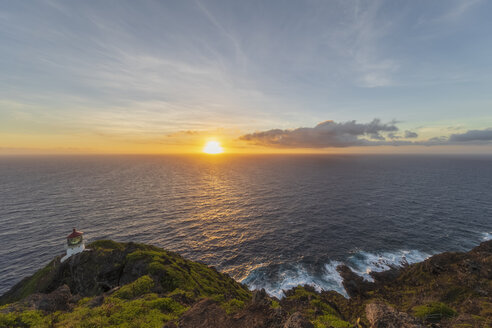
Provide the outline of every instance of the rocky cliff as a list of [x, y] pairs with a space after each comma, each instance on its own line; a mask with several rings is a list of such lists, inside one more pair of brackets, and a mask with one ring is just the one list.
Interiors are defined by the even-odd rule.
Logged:
[[442, 253], [420, 263], [373, 274], [374, 282], [367, 282], [343, 265], [339, 267], [349, 299], [333, 291], [317, 292], [308, 286], [300, 287], [287, 291], [281, 300], [270, 297], [263, 291], [251, 291], [227, 276], [206, 265], [186, 260], [177, 254], [147, 245], [101, 240], [88, 245], [91, 250], [76, 255], [61, 264], [59, 256], [32, 276], [23, 280], [0, 298], [0, 327], [215, 327], [277, 327], [281, 328], [342, 327], [492, 327], [492, 241], [486, 242], [467, 253]]

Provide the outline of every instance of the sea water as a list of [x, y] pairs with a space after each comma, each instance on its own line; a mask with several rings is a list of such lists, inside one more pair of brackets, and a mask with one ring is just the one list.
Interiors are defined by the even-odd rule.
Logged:
[[335, 290], [345, 294], [336, 266], [344, 262], [367, 280], [371, 280], [370, 272], [384, 270], [392, 266], [421, 261], [433, 254], [445, 251], [465, 251], [492, 237], [492, 156], [449, 156], [261, 155], [236, 155], [198, 156], [40, 156], [0, 157], [0, 293], [5, 292], [17, 282], [44, 266], [55, 256], [64, 253], [65, 238], [74, 226], [83, 231], [88, 242], [104, 238], [153, 244], [179, 253], [189, 259], [209, 264], [254, 288], [265, 288], [269, 294], [281, 297], [284, 290], [300, 284], [309, 284], [320, 290]]

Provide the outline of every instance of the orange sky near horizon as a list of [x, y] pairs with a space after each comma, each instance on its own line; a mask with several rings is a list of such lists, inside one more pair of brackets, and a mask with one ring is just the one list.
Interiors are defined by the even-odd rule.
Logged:
[[224, 154], [368, 154], [492, 154], [492, 145], [461, 145], [425, 146], [382, 146], [350, 147], [311, 148], [274, 148], [249, 144], [231, 135], [192, 135], [185, 138], [178, 138], [166, 136], [154, 139], [142, 138], [128, 139], [87, 134], [59, 135], [6, 135], [0, 133], [0, 155], [24, 155], [65, 154], [203, 154], [204, 145], [211, 140], [217, 140], [224, 149]]

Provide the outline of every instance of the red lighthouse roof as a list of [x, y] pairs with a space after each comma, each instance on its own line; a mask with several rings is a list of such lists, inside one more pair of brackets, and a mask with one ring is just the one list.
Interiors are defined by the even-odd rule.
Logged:
[[77, 231], [74, 227], [73, 230], [71, 234], [67, 236], [67, 239], [72, 238], [78, 237], [82, 235], [84, 233], [79, 231]]

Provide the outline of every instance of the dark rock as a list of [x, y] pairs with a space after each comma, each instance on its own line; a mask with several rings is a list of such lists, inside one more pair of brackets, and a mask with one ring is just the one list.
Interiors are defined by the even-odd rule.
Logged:
[[83, 296], [90, 296], [97, 295], [110, 290], [120, 285], [120, 278], [126, 262], [126, 256], [130, 250], [123, 251], [117, 249], [93, 256], [91, 252], [84, 252], [73, 256], [61, 265], [58, 276], [54, 281], [55, 286], [60, 280], [69, 285], [74, 294], [79, 294]]
[[133, 261], [130, 265], [126, 265], [122, 267], [119, 277], [118, 284], [120, 285], [124, 285], [129, 283], [148, 273], [148, 265], [147, 260], [143, 259], [141, 260]]
[[66, 311], [70, 310], [72, 305], [71, 303], [72, 295], [68, 286], [67, 285], [63, 285], [54, 291], [48, 294], [44, 294], [38, 293], [28, 296], [23, 302], [27, 307], [48, 312], [62, 311]]
[[[233, 328], [281, 328], [285, 326], [283, 324], [286, 320], [286, 313], [281, 309], [271, 309], [268, 297], [264, 291], [258, 291], [256, 298], [252, 299], [251, 303], [245, 308], [233, 315], [227, 315], [224, 309], [221, 308], [217, 302], [209, 299], [204, 299], [194, 304], [180, 319], [178, 323], [179, 328]], [[292, 326], [292, 328], [296, 327], [303, 328], [313, 328], [309, 326]]]
[[270, 300], [264, 288], [260, 290], [257, 290], [253, 291], [252, 296], [252, 300], [251, 302], [253, 306], [267, 306], [270, 304]]
[[459, 264], [459, 267], [462, 272], [466, 274], [477, 274], [481, 271], [481, 267], [480, 263], [477, 262], [470, 259], [466, 259], [466, 260]]
[[375, 288], [375, 284], [364, 280], [363, 278], [353, 272], [348, 266], [344, 265], [338, 265], [337, 270], [343, 279], [343, 285], [345, 289], [350, 297], [366, 297], [367, 293]]
[[263, 291], [258, 291], [257, 296], [253, 296], [251, 303], [244, 309], [234, 315], [230, 322], [230, 327], [245, 328], [255, 327], [274, 328], [282, 328], [287, 316], [286, 312], [280, 308], [274, 309], [271, 308], [271, 300], [263, 289]]
[[234, 327], [229, 325], [230, 323], [226, 313], [223, 309], [219, 307], [215, 301], [209, 299], [205, 299], [198, 302], [189, 309], [179, 320], [178, 327], [183, 328], [200, 328], [215, 327], [219, 328], [226, 327]]
[[434, 275], [438, 275], [445, 271], [447, 266], [451, 263], [455, 263], [463, 259], [464, 255], [463, 253], [449, 252], [444, 253], [435, 255], [423, 262], [423, 270], [429, 272]]
[[[391, 267], [391, 268], [385, 271], [377, 272], [371, 272], [370, 274], [371, 276], [374, 280], [377, 285], [380, 285], [389, 283], [395, 281], [399, 276], [401, 272], [402, 268], [398, 267]], [[407, 265], [406, 264], [403, 268], [407, 267]]]

